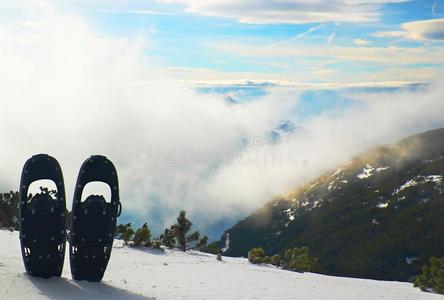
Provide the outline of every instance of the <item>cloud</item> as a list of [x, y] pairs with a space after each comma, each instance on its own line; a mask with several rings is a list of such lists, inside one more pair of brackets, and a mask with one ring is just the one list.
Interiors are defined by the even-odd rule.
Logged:
[[330, 46], [333, 42], [336, 36], [336, 33], [331, 33], [327, 38], [327, 45]]
[[[373, 145], [391, 142], [401, 137], [429, 129], [444, 126], [444, 104], [444, 94], [439, 85], [443, 82], [441, 77], [430, 88], [414, 92], [406, 92], [372, 95], [362, 95], [357, 97], [366, 104], [343, 112], [330, 113], [316, 116], [304, 124], [304, 130], [298, 135], [289, 138], [279, 145], [266, 145], [262, 150], [267, 153], [273, 153], [276, 158], [275, 163], [265, 166], [259, 164], [245, 165], [242, 160], [236, 161], [222, 168], [217, 174], [208, 188], [209, 193], [216, 195], [222, 194], [226, 191], [232, 191], [232, 198], [228, 201], [243, 202], [252, 201], [259, 198], [269, 199], [277, 193], [283, 193], [293, 186], [327, 170], [333, 168]], [[306, 165], [283, 163], [278, 159], [288, 153], [292, 154], [293, 161], [298, 162], [306, 161]], [[243, 178], [248, 178], [248, 182], [244, 182]], [[250, 150], [253, 154], [255, 149]]]
[[188, 12], [196, 13], [206, 15], [232, 18], [244, 23], [266, 24], [287, 23], [336, 22], [366, 22], [378, 20], [379, 14], [379, 9], [382, 4], [404, 2], [407, 0], [382, 0], [378, 1], [362, 0], [335, 0], [331, 1], [317, 0], [296, 0], [284, 1], [274, 0], [270, 1], [262, 0], [250, 0], [246, 1], [226, 0], [214, 0], [210, 1], [190, 0], [158, 0], [158, 2], [175, 3], [183, 4]]
[[300, 33], [295, 36], [294, 37], [279, 41], [269, 45], [268, 47], [275, 47], [292, 42], [299, 40], [307, 36], [325, 26], [323, 25], [317, 25], [319, 26], [312, 27], [307, 30], [304, 32]]
[[401, 28], [404, 31], [388, 31], [376, 32], [371, 35], [379, 38], [404, 38], [414, 40], [427, 40], [444, 41], [444, 19], [442, 18], [440, 19], [433, 19], [410, 22], [401, 24]]
[[431, 40], [444, 41], [444, 18], [439, 19], [435, 19], [419, 21], [405, 23], [401, 26], [406, 32], [406, 37], [411, 39], [418, 40]]
[[7, 20], [0, 18], [0, 90], [3, 113], [0, 124], [1, 151], [3, 158], [0, 162], [0, 185], [4, 190], [17, 189], [22, 166], [26, 159], [37, 153], [49, 153], [58, 159], [62, 166], [70, 205], [74, 183], [81, 163], [91, 154], [102, 154], [108, 156], [118, 168], [124, 212], [139, 220], [148, 220], [156, 232], [172, 222], [180, 209], [186, 209], [198, 228], [204, 232], [211, 225], [223, 220], [234, 220], [260, 206], [270, 198], [374, 145], [412, 133], [444, 125], [442, 78], [429, 88], [417, 91], [371, 97], [359, 96], [366, 105], [347, 111], [340, 110], [316, 116], [305, 122], [303, 134], [285, 138], [280, 144], [272, 144], [266, 139], [268, 132], [283, 120], [295, 120], [300, 103], [293, 89], [277, 89], [254, 102], [240, 105], [227, 105], [221, 97], [199, 94], [149, 65], [149, 41], [142, 39], [115, 39], [102, 33], [79, 14], [61, 12], [47, 2], [45, 8], [28, 1], [14, 1], [16, 15]]
[[[328, 47], [324, 45], [309, 46], [305, 45], [288, 45], [275, 48], [268, 48], [261, 45], [224, 43], [225, 44], [215, 44], [211, 45], [214, 49], [235, 55], [241, 53], [245, 56], [256, 57], [282, 57], [313, 58], [320, 57], [324, 59], [336, 59], [365, 62], [374, 62], [397, 65], [426, 63], [437, 64], [444, 63], [444, 57], [442, 54], [442, 47], [437, 46], [433, 46], [417, 48], [397, 47], [393, 46], [384, 47], [380, 46], [376, 47], [352, 47], [338, 46]], [[392, 59], [396, 56], [396, 60]]]
[[384, 31], [380, 32], [376, 32], [372, 34], [373, 37], [384, 38], [398, 38], [403, 37], [407, 34], [406, 33], [405, 31]]
[[[116, 39], [102, 34], [79, 14], [59, 11], [47, 1], [48, 9], [23, 0], [15, 11], [14, 20], [0, 19], [0, 66], [1, 104], [5, 114], [0, 121], [0, 134], [3, 159], [0, 163], [0, 185], [4, 190], [17, 189], [21, 168], [26, 159], [37, 153], [48, 153], [56, 157], [63, 167], [69, 200], [80, 164], [91, 154], [107, 155], [116, 165], [119, 171], [123, 206], [126, 212], [151, 222], [157, 229], [172, 221], [180, 209], [186, 208], [192, 216], [203, 216], [196, 224], [206, 223], [209, 212], [214, 216], [211, 222], [236, 211], [223, 200], [229, 193], [210, 199], [205, 192], [206, 181], [215, 165], [210, 161], [184, 163], [182, 155], [221, 154], [235, 152], [243, 140], [254, 134], [265, 132], [276, 124], [286, 107], [278, 98], [235, 108], [228, 107], [221, 97], [202, 95], [174, 80], [157, 69], [149, 68], [149, 41], [142, 39]], [[236, 206], [245, 208], [244, 203]]]
[[370, 41], [362, 39], [361, 39], [357, 38], [359, 39], [354, 39], [353, 41], [355, 45], [360, 46], [368, 46], [370, 43]]

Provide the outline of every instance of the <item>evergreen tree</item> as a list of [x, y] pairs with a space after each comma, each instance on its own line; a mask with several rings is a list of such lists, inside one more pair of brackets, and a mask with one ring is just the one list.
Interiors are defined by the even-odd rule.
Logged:
[[199, 240], [200, 235], [198, 231], [193, 232], [192, 234], [188, 235], [188, 233], [191, 229], [192, 223], [189, 219], [186, 218], [186, 212], [182, 210], [177, 218], [177, 222], [172, 228], [174, 232], [176, 239], [177, 242], [182, 251], [186, 251], [188, 243], [190, 242]]
[[191, 234], [187, 236], [187, 243], [194, 242], [198, 241], [197, 242], [196, 246], [198, 249], [198, 245], [200, 240], [200, 235], [199, 231], [196, 231]]
[[128, 242], [131, 240], [135, 233], [131, 226], [127, 227], [125, 232], [123, 233], [122, 238], [124, 241], [125, 245], [128, 245]]
[[287, 249], [284, 254], [281, 258], [280, 262], [280, 266], [285, 269], [293, 271], [302, 272], [308, 272], [313, 271], [317, 263], [317, 259], [310, 257], [309, 250], [306, 246], [301, 248]]
[[163, 251], [164, 251], [164, 248], [162, 248], [162, 242], [158, 239], [154, 239], [156, 240], [152, 240], [151, 246], [153, 249], [157, 249]]
[[279, 267], [280, 263], [280, 259], [281, 259], [279, 254], [275, 254], [277, 255], [273, 255], [270, 259], [270, 263], [275, 266]]
[[173, 226], [170, 229], [166, 228], [164, 232], [159, 238], [162, 244], [170, 249], [173, 248], [176, 242], [175, 238], [175, 234]]
[[439, 258], [432, 257], [430, 260], [430, 264], [423, 267], [422, 274], [419, 275], [414, 282], [414, 286], [419, 287], [424, 291], [432, 291], [437, 293], [444, 294], [444, 257]]
[[207, 246], [208, 240], [208, 236], [204, 235], [203, 237], [199, 239], [199, 241], [196, 246], [199, 250], [204, 251]]
[[248, 261], [254, 264], [259, 264], [263, 263], [263, 262], [265, 255], [264, 249], [261, 247], [257, 247], [259, 248], [254, 248], [250, 250], [248, 254]]
[[218, 254], [222, 253], [222, 252], [216, 241], [213, 241], [201, 250], [202, 251], [213, 254]]
[[144, 223], [142, 227], [136, 230], [133, 240], [135, 246], [150, 246], [151, 244], [151, 233], [147, 223]]
[[18, 209], [17, 209], [19, 201], [19, 193], [11, 191], [8, 193], [0, 193], [0, 228], [5, 228], [17, 230], [18, 228]]
[[132, 227], [132, 223], [129, 223], [125, 224], [120, 224], [116, 227], [115, 236], [118, 239], [123, 239], [123, 236], [128, 229]]
[[182, 210], [179, 215], [177, 219], [177, 222], [174, 226], [175, 235], [178, 243], [182, 250], [182, 251], [186, 251], [187, 241], [187, 234], [190, 229], [191, 229], [192, 223], [189, 219], [186, 218], [186, 212]]

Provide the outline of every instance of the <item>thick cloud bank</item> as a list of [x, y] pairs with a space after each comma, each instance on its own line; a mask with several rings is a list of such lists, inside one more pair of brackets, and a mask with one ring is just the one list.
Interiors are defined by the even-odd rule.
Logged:
[[4, 7], [0, 23], [0, 83], [2, 115], [0, 119], [1, 158], [0, 163], [0, 186], [3, 190], [17, 189], [21, 168], [26, 159], [36, 153], [49, 153], [58, 159], [63, 168], [69, 199], [72, 195], [75, 177], [83, 160], [92, 154], [103, 154], [109, 157], [118, 168], [121, 184], [122, 200], [127, 213], [142, 220], [146, 219], [157, 229], [171, 222], [179, 210], [185, 208], [202, 229], [223, 219], [248, 213], [276, 194], [284, 192], [299, 183], [348, 159], [353, 155], [375, 144], [391, 141], [402, 136], [444, 125], [444, 93], [441, 87], [444, 80], [438, 79], [428, 88], [414, 92], [400, 92], [396, 94], [371, 96], [361, 95], [362, 105], [313, 117], [302, 125], [304, 129], [295, 134], [284, 137], [280, 143], [272, 143], [268, 137], [270, 130], [283, 120], [293, 119], [298, 110], [298, 102], [293, 93], [277, 90], [262, 99], [246, 104], [229, 105], [221, 97], [200, 94], [169, 79], [167, 75], [152, 71], [149, 66], [149, 40], [118, 40], [99, 33], [80, 15], [61, 12], [45, 2], [37, 4], [15, 3], [7, 9], [16, 12], [13, 18]]

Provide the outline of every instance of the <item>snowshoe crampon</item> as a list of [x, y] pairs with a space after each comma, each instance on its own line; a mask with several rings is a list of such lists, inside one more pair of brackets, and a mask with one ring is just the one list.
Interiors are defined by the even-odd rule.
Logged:
[[[22, 173], [20, 189], [19, 219], [21, 250], [26, 272], [31, 275], [46, 278], [53, 276], [61, 276], [64, 261], [66, 237], [65, 228], [65, 218], [66, 208], [64, 182], [62, 172], [59, 164], [55, 158], [45, 154], [40, 154], [32, 157], [25, 164]], [[32, 183], [41, 180], [49, 180], [54, 182], [57, 190], [50, 190], [46, 187], [41, 187], [41, 191], [33, 195], [29, 194], [29, 188]]]
[[[121, 207], [119, 199], [119, 193], [117, 172], [112, 162], [103, 156], [92, 156], [84, 162], [80, 170], [77, 181], [74, 195], [72, 211], [72, 225], [70, 235], [70, 254], [71, 272], [74, 280], [101, 281], [110, 258], [115, 231], [116, 224], [116, 220], [121, 211]], [[88, 195], [84, 201], [82, 201], [82, 195], [84, 191], [84, 187], [90, 182], [102, 182], [110, 186], [111, 194], [110, 199], [106, 199], [101, 195]]]

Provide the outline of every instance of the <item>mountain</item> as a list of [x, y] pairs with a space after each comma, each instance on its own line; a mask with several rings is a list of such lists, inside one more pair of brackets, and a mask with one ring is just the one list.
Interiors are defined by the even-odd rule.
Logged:
[[270, 135], [271, 139], [272, 142], [275, 143], [279, 142], [282, 138], [290, 135], [300, 130], [301, 130], [301, 128], [296, 126], [293, 122], [286, 120], [288, 121], [283, 121], [274, 129], [272, 131]]
[[216, 260], [216, 256], [195, 251], [186, 252], [167, 250], [163, 252], [157, 250], [132, 248], [123, 246], [121, 241], [115, 240], [109, 264], [102, 282], [98, 283], [71, 280], [68, 255], [65, 256], [65, 266], [61, 278], [41, 279], [25, 275], [20, 249], [18, 233], [0, 230], [0, 299], [16, 300], [23, 299], [60, 299], [73, 300], [94, 299], [111, 300], [186, 299], [335, 299], [417, 299], [443, 299], [440, 295], [422, 292], [409, 283], [389, 282], [332, 277], [316, 274], [291, 272], [268, 266], [251, 265], [246, 259], [223, 257], [221, 262]]
[[263, 247], [268, 255], [278, 254], [288, 248], [307, 246], [312, 255], [319, 258], [320, 266], [326, 274], [364, 278], [408, 281], [420, 272], [421, 266], [432, 256], [444, 256], [444, 129], [438, 129], [406, 138], [395, 144], [377, 147], [365, 153], [284, 195], [275, 198], [224, 233], [223, 240], [229, 233], [230, 247], [224, 254], [232, 256], [245, 256], [252, 247]]
[[225, 96], [224, 99], [225, 103], [229, 105], [236, 105], [241, 103], [230, 96]]

